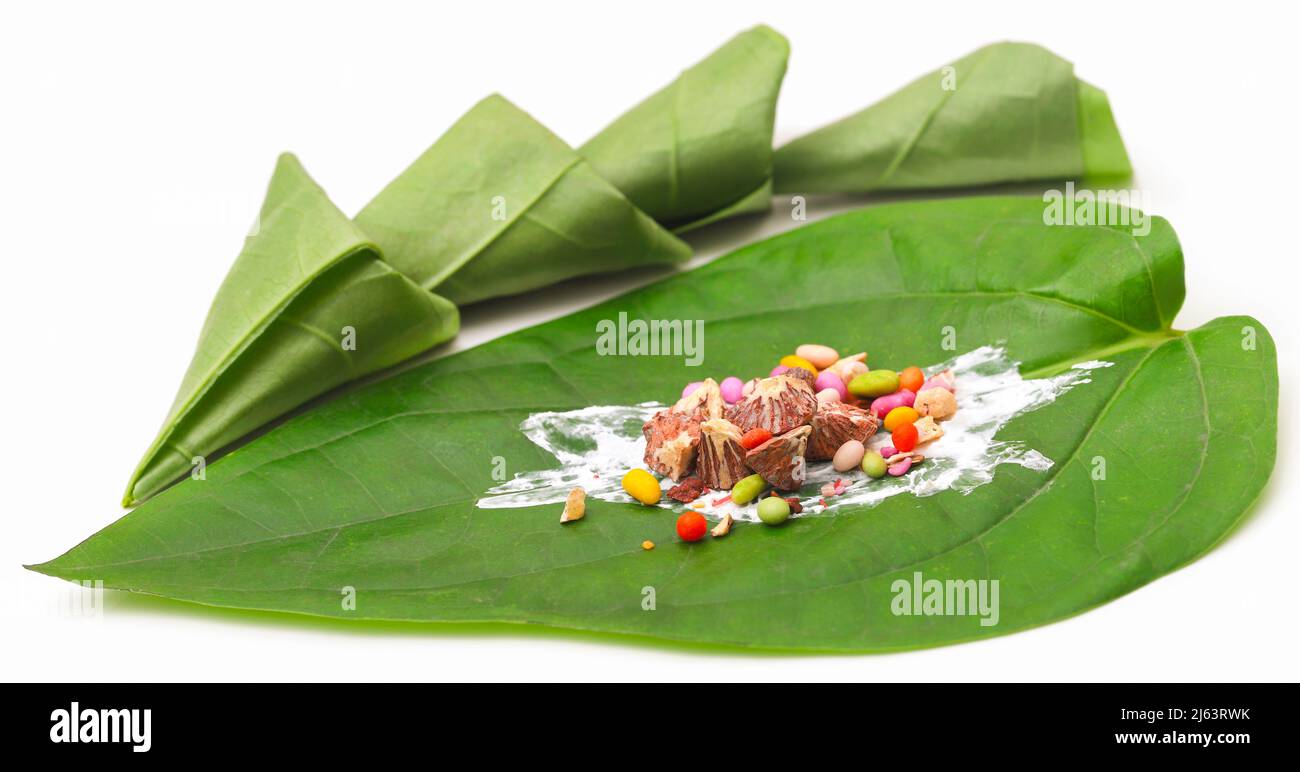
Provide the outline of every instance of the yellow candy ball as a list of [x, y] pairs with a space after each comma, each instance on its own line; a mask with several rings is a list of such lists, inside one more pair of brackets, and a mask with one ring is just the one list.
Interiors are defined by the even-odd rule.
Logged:
[[796, 367], [805, 369], [812, 373], [814, 376], [818, 375], [818, 370], [809, 360], [794, 354], [785, 356], [780, 359], [779, 364], [784, 366], [793, 368]]
[[622, 487], [633, 498], [645, 505], [656, 505], [660, 500], [662, 492], [659, 481], [645, 469], [636, 468], [629, 471], [622, 479]]
[[886, 431], [893, 432], [896, 427], [906, 423], [913, 423], [917, 421], [919, 417], [918, 412], [911, 407], [904, 406], [900, 406], [889, 411], [884, 420], [884, 426]]

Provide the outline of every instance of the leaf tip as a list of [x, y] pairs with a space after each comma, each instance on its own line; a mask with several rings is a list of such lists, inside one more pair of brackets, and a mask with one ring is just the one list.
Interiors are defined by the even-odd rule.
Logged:
[[766, 24], [761, 23], [751, 28], [748, 32], [757, 35], [762, 35], [779, 44], [788, 54], [789, 48], [789, 43], [787, 38], [781, 33], [772, 27]]
[[56, 571], [54, 565], [57, 561], [57, 559], [38, 564], [22, 564], [23, 568], [30, 571], [53, 577], [62, 578]]

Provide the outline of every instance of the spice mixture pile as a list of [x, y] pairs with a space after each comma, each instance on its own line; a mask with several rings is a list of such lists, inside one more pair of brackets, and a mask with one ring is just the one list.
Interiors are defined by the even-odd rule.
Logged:
[[[798, 496], [784, 496], [804, 486], [809, 462], [830, 462], [835, 471], [857, 479], [902, 476], [925, 459], [917, 449], [944, 436], [941, 422], [956, 414], [955, 381], [950, 369], [928, 376], [917, 366], [898, 371], [867, 368], [865, 352], [843, 357], [830, 347], [806, 343], [781, 360], [768, 377], [743, 381], [736, 376], [687, 384], [676, 404], [656, 413], [643, 426], [646, 467], [627, 471], [621, 487], [635, 500], [653, 507], [665, 493], [659, 476], [675, 482], [666, 495], [688, 506], [677, 522], [678, 536], [687, 541], [727, 535], [735, 522], [729, 513], [712, 527], [697, 509], [706, 496], [711, 504], [753, 505], [761, 522], [778, 526], [803, 509]], [[846, 477], [825, 484], [820, 491], [823, 500], [842, 494], [853, 480]], [[561, 521], [580, 518], [582, 489], [574, 490]], [[866, 442], [882, 429], [890, 434], [888, 444], [869, 451]]]

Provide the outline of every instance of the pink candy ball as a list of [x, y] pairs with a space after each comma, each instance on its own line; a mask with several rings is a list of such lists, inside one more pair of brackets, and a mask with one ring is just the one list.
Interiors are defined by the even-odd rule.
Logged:
[[893, 409], [901, 406], [911, 407], [915, 404], [916, 394], [908, 389], [901, 389], [891, 394], [879, 397], [872, 401], [869, 412], [881, 420]]
[[911, 457], [906, 457], [897, 463], [888, 467], [887, 471], [889, 475], [897, 477], [902, 475], [909, 471], [913, 463]]
[[704, 384], [701, 382], [691, 382], [686, 385], [683, 390], [681, 395], [683, 399], [688, 396], [699, 387]]
[[833, 389], [838, 393], [841, 401], [846, 401], [848, 397], [848, 392], [847, 388], [840, 377], [835, 373], [828, 371], [822, 371], [817, 377], [815, 383], [815, 391], [821, 391], [827, 389]]
[[744, 382], [739, 378], [735, 376], [731, 376], [724, 379], [720, 385], [720, 389], [723, 400], [728, 404], [734, 404], [738, 402], [742, 399], [743, 395]]

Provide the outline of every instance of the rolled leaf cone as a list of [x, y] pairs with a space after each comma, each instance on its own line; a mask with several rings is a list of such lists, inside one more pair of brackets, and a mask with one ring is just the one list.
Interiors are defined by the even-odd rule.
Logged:
[[986, 46], [951, 64], [922, 77], [870, 107], [782, 146], [775, 153], [775, 189], [780, 193], [854, 193], [938, 189], [1039, 180], [1078, 179], [1110, 183], [1126, 181], [1133, 172], [1104, 92], [1074, 77], [1073, 64], [1036, 45], [1007, 42]]
[[162, 428], [132, 476], [122, 503], [128, 507], [153, 495], [232, 442], [335, 386], [400, 362], [454, 336], [460, 324], [455, 305], [420, 287], [384, 262], [375, 246], [334, 206], [293, 155], [285, 154], [279, 158], [256, 227], [217, 293], [202, 330], [195, 354]]
[[690, 257], [690, 248], [640, 210], [563, 141], [506, 99], [495, 94], [478, 103], [360, 212], [355, 221], [382, 248], [390, 264], [417, 283], [460, 304], [526, 292], [572, 277], [645, 265], [680, 262]]
[[775, 109], [790, 49], [784, 36], [762, 24], [735, 37], [659, 91], [633, 107], [578, 149], [599, 173], [625, 193], [634, 204], [661, 223], [680, 232], [733, 215], [767, 210], [771, 203]]

